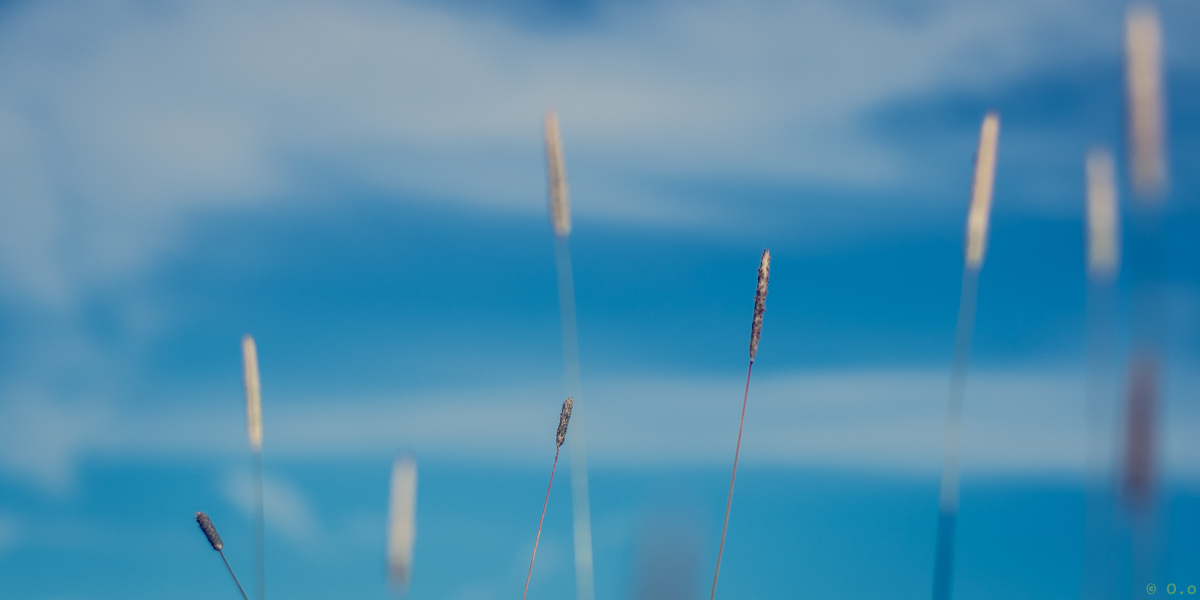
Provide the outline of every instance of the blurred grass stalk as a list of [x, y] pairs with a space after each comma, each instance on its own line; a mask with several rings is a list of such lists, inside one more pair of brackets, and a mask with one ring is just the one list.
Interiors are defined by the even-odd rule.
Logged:
[[554, 230], [556, 266], [559, 298], [565, 382], [567, 395], [574, 398], [576, 424], [569, 447], [572, 502], [574, 550], [577, 600], [594, 600], [594, 579], [584, 421], [581, 414], [581, 381], [579, 361], [574, 285], [569, 244], [571, 225], [569, 197], [557, 114], [549, 110], [545, 116], [545, 141], [551, 222]]
[[955, 533], [959, 496], [959, 450], [961, 434], [962, 409], [965, 393], [967, 372], [976, 311], [978, 280], [985, 256], [991, 209], [999, 131], [999, 116], [994, 112], [989, 112], [984, 118], [981, 126], [965, 238], [964, 265], [952, 367], [945, 436], [944, 458], [939, 497], [939, 514], [936, 543], [932, 600], [949, 600], [952, 591]]
[[415, 522], [416, 508], [417, 464], [414, 456], [406, 454], [395, 458], [392, 469], [388, 517], [387, 542], [387, 560], [389, 585], [406, 593], [411, 580], [416, 529]]
[[1134, 5], [1126, 13], [1126, 71], [1127, 117], [1130, 169], [1134, 202], [1131, 208], [1130, 273], [1132, 277], [1132, 339], [1128, 370], [1122, 490], [1124, 505], [1131, 520], [1132, 585], [1134, 594], [1157, 575], [1155, 532], [1158, 526], [1155, 515], [1157, 466], [1157, 423], [1161, 390], [1164, 342], [1166, 329], [1161, 224], [1167, 189], [1166, 113], [1163, 76], [1161, 28], [1157, 11], [1149, 5]]
[[1095, 147], [1088, 152], [1085, 163], [1086, 181], [1085, 225], [1087, 266], [1086, 343], [1087, 361], [1085, 401], [1086, 422], [1085, 475], [1085, 529], [1080, 591], [1081, 600], [1109, 599], [1116, 588], [1112, 496], [1113, 468], [1117, 383], [1114, 378], [1116, 327], [1116, 281], [1119, 275], [1121, 247], [1120, 220], [1114, 162], [1111, 152], [1105, 147]]
[[265, 600], [265, 532], [262, 460], [261, 456], [262, 434], [261, 391], [256, 346], [253, 336], [247, 334], [242, 339], [242, 343], [248, 438], [252, 455], [254, 487], [254, 539], [256, 592], [258, 600]]
[[757, 278], [755, 301], [749, 349], [749, 362], [746, 379], [745, 388], [730, 483], [714, 575], [710, 600], [715, 598], [729, 519], [737, 469], [751, 374], [761, 334], [762, 323], [765, 310], [765, 300], [768, 290], [770, 263], [770, 250], [764, 249], [760, 261]]

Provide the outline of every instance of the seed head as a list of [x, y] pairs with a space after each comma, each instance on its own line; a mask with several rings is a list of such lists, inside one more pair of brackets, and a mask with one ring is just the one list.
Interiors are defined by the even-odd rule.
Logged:
[[550, 207], [552, 224], [556, 236], [565, 237], [569, 235], [571, 230], [571, 221], [568, 190], [557, 115], [552, 111], [548, 111], [545, 117], [545, 140]]
[[557, 431], [556, 442], [559, 449], [564, 442], [568, 427], [569, 422], [573, 408], [573, 397], [568, 397], [563, 404], [560, 416], [560, 422]]
[[1153, 203], [1160, 200], [1167, 183], [1165, 132], [1166, 126], [1162, 56], [1162, 37], [1158, 14], [1152, 7], [1142, 5], [1132, 7], [1126, 15], [1126, 76], [1129, 136], [1133, 187], [1139, 200]]
[[1103, 148], [1094, 148], [1088, 154], [1086, 160], [1087, 200], [1086, 208], [1087, 222], [1087, 250], [1089, 276], [1096, 281], [1109, 282], [1116, 277], [1119, 268], [1120, 252], [1120, 242], [1119, 219], [1116, 191], [1114, 162], [1110, 152]]
[[985, 115], [980, 132], [967, 226], [965, 256], [967, 268], [977, 271], [982, 267], [986, 248], [994, 184], [995, 168], [1000, 123], [998, 113], [990, 112]]
[[249, 335], [245, 335], [242, 340], [244, 367], [244, 379], [246, 395], [246, 405], [248, 436], [251, 449], [258, 452], [261, 448], [262, 440], [261, 393], [256, 347], [253, 337]]
[[415, 520], [417, 485], [417, 463], [412, 455], [401, 455], [394, 460], [392, 473], [388, 519], [387, 556], [389, 579], [392, 584], [401, 587], [407, 587], [412, 571], [414, 545], [416, 533]]
[[203, 512], [196, 512], [196, 519], [201, 529], [204, 533], [213, 549], [220, 552], [223, 548], [223, 543], [219, 535], [209, 517]]
[[754, 360], [756, 356], [762, 325], [763, 316], [765, 311], [765, 301], [768, 291], [768, 287], [770, 263], [770, 250], [764, 249], [758, 271], [758, 276], [755, 300], [755, 304], [750, 345], [750, 361]]

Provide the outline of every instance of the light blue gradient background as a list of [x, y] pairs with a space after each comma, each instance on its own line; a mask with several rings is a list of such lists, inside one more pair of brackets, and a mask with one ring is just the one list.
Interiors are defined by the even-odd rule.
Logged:
[[[234, 598], [235, 591], [192, 520], [198, 509], [214, 517], [235, 570], [252, 581], [239, 337], [255, 334], [262, 366], [268, 494], [268, 594], [274, 598], [384, 598], [383, 531], [391, 456], [412, 449], [421, 463], [413, 599], [515, 599], [529, 561], [563, 387], [551, 232], [546, 212], [539, 120], [546, 106], [559, 109], [575, 216], [572, 243], [587, 416], [598, 599], [643, 598], [639, 586], [659, 547], [676, 549], [687, 599], [708, 593], [732, 456], [758, 255], [772, 249], [772, 277], [719, 593], [720, 598], [925, 598], [930, 590], [942, 424], [961, 266], [961, 239], [978, 119], [991, 107], [1003, 117], [991, 244], [982, 279], [968, 396], [956, 592], [958, 598], [1077, 598], [1081, 566], [1084, 312], [1082, 161], [1090, 144], [1107, 143], [1122, 157], [1121, 4], [1106, 2], [648, 2], [311, 2], [10, 2], [0, 5], [0, 527], [0, 598]], [[1164, 234], [1170, 333], [1163, 413], [1162, 582], [1200, 585], [1200, 234], [1200, 4], [1164, 1], [1172, 182]], [[551, 499], [529, 599], [564, 598], [573, 594], [568, 469], [561, 469]], [[1129, 291], [1121, 280], [1122, 336]]]

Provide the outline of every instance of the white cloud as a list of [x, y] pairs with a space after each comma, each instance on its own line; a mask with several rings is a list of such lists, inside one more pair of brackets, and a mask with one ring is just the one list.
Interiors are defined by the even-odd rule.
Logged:
[[[263, 478], [263, 502], [267, 525], [277, 530], [294, 543], [307, 543], [319, 538], [319, 527], [309, 503], [299, 489], [282, 479], [273, 476]], [[254, 484], [252, 476], [247, 472], [239, 472], [227, 477], [224, 487], [225, 497], [249, 517], [253, 517], [254, 505]]]
[[543, 107], [556, 106], [562, 113], [578, 216], [711, 226], [717, 213], [692, 208], [653, 182], [715, 178], [870, 187], [905, 185], [910, 159], [873, 139], [860, 122], [866, 113], [895, 100], [947, 90], [993, 90], [1038, 69], [1115, 52], [1117, 5], [1106, 9], [1080, 0], [930, 3], [908, 16], [871, 4], [836, 2], [723, 1], [613, 4], [589, 26], [537, 32], [497, 17], [404, 2], [307, 0], [303, 2], [33, 3], [8, 8], [0, 28], [0, 171], [7, 175], [0, 192], [7, 276], [20, 291], [40, 301], [70, 302], [74, 289], [138, 273], [176, 242], [180, 224], [199, 212], [265, 205], [284, 211], [283, 201], [338, 201], [359, 188], [529, 212], [544, 210], [538, 123]]
[[46, 395], [24, 390], [9, 394], [6, 401], [0, 404], [0, 469], [21, 478], [31, 479], [44, 489], [56, 494], [71, 492], [76, 461], [93, 448], [109, 443], [118, 430], [111, 408], [94, 402], [72, 403], [56, 402]]
[[[936, 476], [940, 466], [948, 380], [943, 371], [851, 370], [758, 377], [752, 385], [741, 455], [747, 464], [820, 466]], [[551, 458], [559, 403], [557, 390], [532, 387], [460, 390], [384, 398], [314, 398], [264, 406], [264, 452], [273, 459], [385, 457], [407, 448], [423, 458], [506, 464], [542, 464]], [[246, 453], [241, 413], [196, 403], [133, 413], [111, 411], [98, 416], [43, 402], [5, 415], [0, 468], [53, 486], [69, 477], [80, 458], [131, 461], [190, 461]], [[603, 380], [588, 386], [579, 416], [585, 419], [589, 462], [619, 468], [726, 465], [731, 459], [741, 398], [741, 382], [732, 378]], [[965, 409], [962, 468], [979, 473], [1079, 473], [1084, 463], [1083, 381], [1075, 374], [1016, 370], [972, 373]], [[1188, 432], [1200, 424], [1200, 416], [1178, 400], [1196, 387], [1194, 380], [1178, 375], [1169, 385], [1163, 420], [1162, 456], [1167, 474], [1185, 480], [1200, 479], [1200, 447]], [[316, 527], [303, 499], [283, 482], [273, 482], [270, 492], [295, 537]], [[237, 479], [227, 487], [243, 497], [248, 482]]]
[[[172, 460], [242, 449], [240, 415], [175, 407], [133, 409], [113, 399], [127, 370], [99, 352], [68, 314], [82, 289], [126, 287], [174, 247], [187, 220], [201, 213], [258, 209], [285, 213], [291, 202], [339, 202], [359, 188], [531, 213], [544, 211], [539, 139], [540, 111], [553, 104], [562, 114], [577, 217], [709, 226], [729, 216], [663, 192], [661, 181], [708, 177], [858, 187], [905, 186], [910, 158], [864, 131], [863, 116], [891, 102], [950, 90], [989, 93], [1034, 72], [1117, 56], [1121, 6], [1098, 7], [1080, 0], [927, 3], [908, 15], [871, 2], [616, 2], [587, 26], [535, 31], [490, 14], [457, 12], [419, 3], [373, 0], [234, 3], [219, 0], [171, 4], [51, 1], [7, 7], [0, 20], [0, 225], [0, 281], [9, 295], [25, 299], [22, 320], [39, 321], [34, 354], [15, 362], [29, 385], [5, 390], [0, 405], [0, 470], [66, 492], [81, 456], [151, 456]], [[746, 454], [750, 461], [937, 469], [945, 386], [939, 373], [863, 372], [801, 376], [756, 384]], [[331, 406], [322, 399], [276, 409], [267, 430], [269, 452], [292, 456], [389, 453], [402, 446], [444, 457], [537, 461], [544, 451], [544, 410], [528, 402], [555, 390], [451, 390], [419, 398], [357, 398]], [[593, 459], [618, 464], [727, 462], [728, 411], [736, 382], [651, 380], [600, 382], [589, 388], [589, 437]], [[993, 469], [1061, 469], [1077, 463], [1078, 424], [1057, 412], [1051, 420], [1028, 419], [1063, 405], [1070, 383], [1042, 376], [996, 375], [995, 386], [982, 386], [980, 406], [997, 411], [963, 447], [968, 466]], [[155, 308], [131, 293], [117, 309], [135, 338], [153, 327]], [[100, 383], [82, 400], [47, 384], [81, 365]], [[1183, 20], [1168, 20], [1171, 56], [1188, 57], [1186, 37], [1171, 33]]]

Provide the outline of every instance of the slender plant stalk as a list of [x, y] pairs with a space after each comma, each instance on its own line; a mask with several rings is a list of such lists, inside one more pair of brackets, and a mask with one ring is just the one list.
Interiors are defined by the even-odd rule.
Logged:
[[262, 436], [261, 391], [256, 346], [253, 336], [245, 335], [242, 340], [246, 402], [248, 440], [252, 455], [254, 486], [254, 538], [256, 591], [258, 600], [265, 600], [265, 524], [262, 459], [261, 454]]
[[710, 600], [714, 599], [716, 590], [726, 537], [736, 475], [746, 407], [748, 398], [748, 391], [751, 373], [753, 365], [753, 360], [751, 360], [748, 368], [742, 408], [738, 432], [737, 443], [735, 447], [735, 456], [728, 493], [726, 510], [725, 511], [712, 589], [710, 596]]
[[535, 559], [541, 532], [543, 527], [545, 514], [548, 506], [548, 501], [559, 454], [559, 448], [556, 451], [549, 483], [536, 537], [530, 564], [524, 589], [522, 598], [524, 599], [527, 595], [529, 585], [531, 578], [532, 570]]
[[1080, 589], [1080, 600], [1104, 600], [1115, 587], [1113, 545], [1113, 514], [1108, 491], [1112, 480], [1114, 392], [1113, 361], [1115, 333], [1116, 295], [1115, 284], [1120, 264], [1120, 219], [1112, 154], [1106, 148], [1096, 147], [1089, 151], [1085, 162], [1086, 180], [1087, 287], [1086, 308], [1087, 363], [1085, 404], [1086, 424], [1085, 519]]
[[726, 537], [739, 457], [751, 375], [761, 333], [762, 319], [765, 312], [765, 302], [769, 279], [770, 255], [769, 250], [764, 250], [761, 258], [756, 289], [755, 304], [751, 336], [748, 367], [734, 459], [722, 530], [710, 599], [714, 600], [715, 596]]
[[594, 600], [594, 582], [586, 451], [585, 420], [582, 415], [581, 394], [581, 383], [573, 276], [569, 243], [569, 237], [572, 227], [568, 187], [557, 115], [551, 110], [545, 117], [545, 141], [550, 215], [554, 233], [556, 266], [560, 311], [564, 374], [567, 395], [575, 399], [576, 422], [569, 448], [573, 525], [573, 534], [577, 600]]
[[1128, 156], [1134, 201], [1131, 213], [1131, 233], [1132, 317], [1125, 419], [1123, 495], [1132, 525], [1131, 547], [1133, 594], [1140, 594], [1139, 587], [1159, 576], [1157, 548], [1166, 545], [1157, 539], [1157, 531], [1170, 532], [1156, 514], [1159, 458], [1157, 454], [1159, 419], [1167, 331], [1163, 239], [1163, 207], [1167, 199], [1168, 179], [1166, 135], [1166, 99], [1162, 50], [1162, 29], [1157, 11], [1150, 4], [1135, 4], [1126, 13], [1126, 83], [1129, 151]]
[[567, 430], [573, 407], [573, 399], [569, 396], [564, 402], [560, 415], [560, 421], [556, 437], [556, 451], [543, 508], [540, 519], [530, 564], [524, 589], [522, 600], [526, 598], [531, 577], [534, 563], [547, 508], [558, 458]]
[[237, 579], [231, 567], [222, 551], [219, 551], [219, 554], [228, 570], [244, 600], [249, 600], [244, 590]]
[[981, 128], [965, 236], [964, 265], [947, 412], [944, 455], [939, 497], [939, 516], [937, 530], [932, 600], [949, 600], [952, 592], [955, 534], [959, 495], [959, 451], [962, 423], [962, 407], [965, 396], [969, 355], [975, 320], [979, 274], [982, 268], [986, 251], [991, 209], [999, 131], [999, 116], [991, 111], [984, 117]]
[[261, 450], [254, 450], [252, 454], [254, 485], [254, 543], [256, 588], [258, 600], [264, 600], [265, 596], [265, 521], [263, 471]]
[[1164, 135], [1165, 119], [1162, 68], [1162, 37], [1158, 13], [1146, 4], [1130, 8], [1126, 20], [1126, 71], [1130, 167], [1135, 199], [1134, 222], [1134, 336], [1129, 375], [1130, 385], [1127, 428], [1125, 488], [1132, 507], [1139, 511], [1152, 511], [1154, 454], [1156, 428], [1155, 419], [1164, 328], [1162, 299], [1160, 290], [1162, 261], [1160, 236], [1161, 206], [1165, 198], [1167, 179]]
[[943, 466], [939, 497], [939, 517], [937, 527], [933, 592], [933, 600], [949, 600], [952, 591], [954, 554], [959, 491], [959, 462], [962, 414], [971, 342], [976, 312], [979, 270], [966, 269], [963, 275], [951, 376], [951, 382], [947, 413]]
[[203, 512], [196, 512], [196, 518], [197, 522], [213, 549], [218, 552], [230, 575], [238, 589], [244, 600], [248, 600], [247, 596], [223, 552], [223, 543], [219, 535], [209, 517]]

